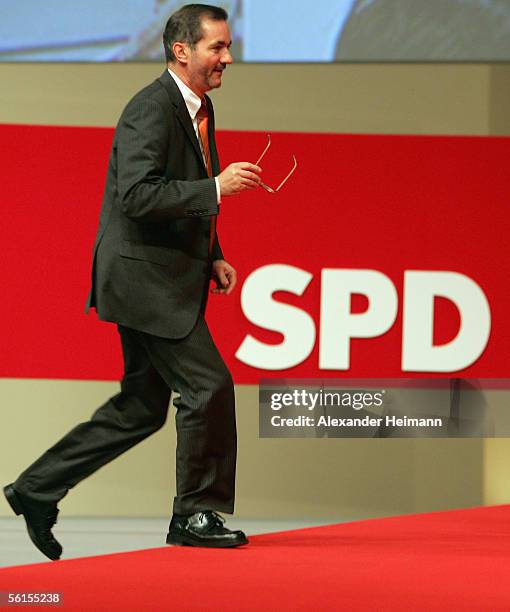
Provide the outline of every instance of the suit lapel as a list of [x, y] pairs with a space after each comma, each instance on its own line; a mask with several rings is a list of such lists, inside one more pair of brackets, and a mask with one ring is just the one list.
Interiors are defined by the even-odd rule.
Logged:
[[215, 128], [214, 113], [212, 103], [208, 96], [206, 95], [206, 100], [208, 111], [208, 115], [209, 119], [208, 126], [209, 143], [210, 149], [212, 170], [213, 172], [213, 176], [216, 176], [220, 173], [218, 154], [215, 141]]
[[198, 141], [188, 110], [179, 89], [170, 75], [167, 70], [158, 79], [165, 88], [173, 105], [176, 107], [176, 114], [196, 153], [201, 165], [206, 173], [207, 173]]

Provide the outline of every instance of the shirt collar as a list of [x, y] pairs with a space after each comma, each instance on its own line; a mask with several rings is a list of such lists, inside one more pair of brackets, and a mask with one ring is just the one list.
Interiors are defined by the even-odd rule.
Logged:
[[168, 71], [174, 80], [180, 91], [184, 99], [187, 108], [191, 118], [193, 122], [202, 104], [201, 98], [194, 92], [168, 67]]

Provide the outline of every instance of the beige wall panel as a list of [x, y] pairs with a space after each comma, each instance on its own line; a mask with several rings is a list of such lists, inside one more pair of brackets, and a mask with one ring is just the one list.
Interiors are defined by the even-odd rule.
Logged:
[[[0, 447], [0, 482], [2, 486], [11, 481], [43, 452], [78, 423], [89, 419], [93, 412], [111, 396], [119, 392], [120, 388], [118, 382], [27, 380], [12, 379], [0, 381], [0, 396], [2, 400], [2, 443]], [[160, 516], [169, 513], [175, 488], [174, 452], [175, 448], [175, 435], [172, 423], [168, 422], [165, 427], [117, 460], [112, 462], [81, 483], [62, 501], [61, 506], [67, 515], [113, 515]], [[0, 504], [0, 515], [10, 514], [10, 509], [1, 495]]]
[[484, 500], [487, 505], [510, 503], [510, 441], [504, 437], [500, 439], [487, 440], [485, 445], [484, 454], [485, 475], [484, 486]]
[[[216, 106], [217, 122], [219, 129], [250, 130], [340, 132], [351, 133], [488, 134], [490, 65], [383, 64], [287, 65], [268, 65], [237, 65], [227, 68], [222, 89], [212, 93]], [[122, 109], [133, 94], [160, 74], [165, 66], [133, 63], [129, 64], [0, 64], [0, 79], [2, 86], [0, 101], [0, 122], [69, 125], [114, 126]]]
[[[484, 498], [486, 505], [510, 503], [510, 439], [506, 438], [490, 439], [485, 441], [484, 452]], [[510, 63], [502, 63], [491, 66], [490, 79], [490, 134], [498, 136], [510, 136]]]
[[[236, 390], [238, 405], [239, 454], [237, 486], [237, 515], [247, 517], [290, 517], [348, 519], [389, 515], [478, 505], [483, 503], [483, 440], [394, 440], [350, 439], [258, 439], [258, 390], [256, 386], [238, 386]], [[0, 396], [2, 400], [2, 443], [0, 447], [0, 484], [8, 483], [72, 427], [91, 416], [95, 409], [120, 389], [116, 382], [20, 380], [0, 380]], [[164, 516], [169, 514], [175, 489], [175, 435], [172, 409], [164, 428], [81, 483], [62, 501], [61, 506], [66, 515], [135, 516]], [[1, 496], [0, 515], [10, 515], [10, 508]]]
[[490, 134], [497, 135], [510, 135], [510, 64], [504, 62], [503, 64], [492, 65], [490, 75]]
[[334, 65], [258, 65], [238, 67], [215, 95], [220, 112], [219, 127], [231, 129], [362, 133], [423, 134], [437, 133], [450, 134], [484, 134], [487, 128], [488, 94], [488, 67], [483, 65], [468, 65], [462, 66], [423, 64], [402, 65], [340, 64]]
[[349, 519], [472, 506], [482, 504], [482, 463], [483, 441], [470, 439], [459, 440], [421, 439], [258, 439], [258, 388], [254, 386], [237, 387], [238, 417], [240, 424], [238, 493], [238, 510], [241, 515], [323, 517]]
[[[496, 439], [486, 439], [484, 447], [484, 497], [485, 503], [489, 505], [496, 504], [506, 504], [510, 503], [510, 438], [498, 438]], [[507, 391], [500, 391], [493, 394], [498, 402], [510, 413], [510, 393]]]
[[134, 93], [163, 72], [157, 64], [0, 64], [0, 78], [2, 85], [0, 96], [0, 123], [31, 123], [45, 125], [114, 126], [124, 105]]

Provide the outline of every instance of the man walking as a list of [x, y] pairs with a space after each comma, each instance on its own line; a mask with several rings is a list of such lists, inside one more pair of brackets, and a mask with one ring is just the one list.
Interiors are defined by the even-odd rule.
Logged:
[[216, 230], [216, 220], [223, 198], [259, 186], [260, 168], [248, 162], [233, 163], [220, 173], [214, 137], [213, 107], [205, 92], [221, 86], [223, 72], [232, 61], [230, 53], [231, 38], [225, 10], [207, 5], [189, 4], [170, 16], [163, 37], [168, 69], [158, 79], [135, 95], [123, 111], [115, 132], [93, 258], [92, 287], [86, 308], [94, 307], [100, 319], [117, 323], [124, 356], [124, 373], [120, 391], [97, 410], [89, 421], [78, 425], [23, 472], [16, 481], [3, 489], [14, 512], [24, 516], [32, 542], [50, 559], [59, 559], [63, 549], [50, 532], [58, 516], [57, 504], [78, 482], [162, 427], [166, 419], [171, 390], [180, 394], [175, 401], [177, 437], [176, 468], [177, 489], [166, 543], [216, 547], [233, 547], [248, 543], [244, 532], [228, 530], [218, 512], [233, 513], [236, 457], [235, 405], [232, 379], [210, 335], [204, 316], [210, 279], [216, 280], [215, 293], [230, 294], [236, 283], [236, 271], [223, 258]]

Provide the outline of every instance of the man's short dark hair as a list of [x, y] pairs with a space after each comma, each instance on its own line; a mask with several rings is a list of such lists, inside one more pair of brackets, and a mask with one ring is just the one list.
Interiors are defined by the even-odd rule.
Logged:
[[223, 9], [219, 7], [203, 4], [187, 4], [171, 15], [167, 22], [163, 36], [163, 41], [165, 52], [167, 62], [174, 62], [176, 59], [172, 47], [175, 42], [181, 42], [186, 43], [193, 49], [203, 36], [202, 27], [202, 19], [209, 19], [217, 21], [228, 21], [228, 13]]

